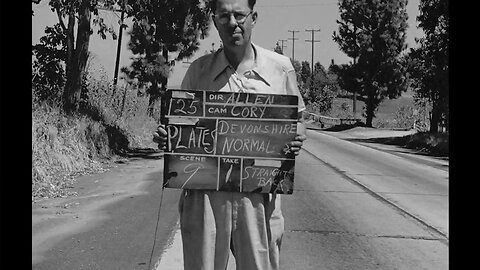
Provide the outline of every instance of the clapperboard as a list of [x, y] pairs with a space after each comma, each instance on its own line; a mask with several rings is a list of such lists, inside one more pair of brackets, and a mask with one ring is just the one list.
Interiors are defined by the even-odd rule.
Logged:
[[298, 97], [293, 95], [259, 94], [210, 91], [193, 91], [169, 89], [166, 93], [162, 105], [162, 122], [166, 127], [168, 140], [164, 158], [164, 187], [170, 188], [244, 192], [292, 194], [294, 181], [295, 156], [289, 149], [288, 145], [297, 135]]

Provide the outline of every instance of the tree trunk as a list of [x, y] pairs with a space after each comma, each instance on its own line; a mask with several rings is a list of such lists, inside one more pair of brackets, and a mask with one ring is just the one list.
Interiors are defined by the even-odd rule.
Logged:
[[152, 117], [154, 117], [154, 112], [155, 106], [159, 96], [160, 91], [158, 85], [158, 80], [154, 80], [156, 81], [153, 81], [151, 87], [150, 85], [149, 94], [149, 103], [147, 111], [149, 116]]
[[375, 110], [377, 106], [376, 105], [377, 103], [375, 99], [375, 91], [372, 86], [370, 86], [366, 85], [367, 97], [365, 104], [366, 108], [366, 127], [373, 127], [373, 119], [375, 116]]
[[[165, 93], [168, 81], [168, 77], [166, 75], [163, 79], [162, 77], [162, 86], [160, 94], [160, 98], [161, 96], [162, 98]], [[169, 66], [168, 51], [167, 47], [165, 45], [162, 52], [162, 54], [165, 60], [166, 65]]]
[[[71, 58], [67, 65], [67, 80], [64, 93], [64, 110], [69, 114], [78, 111], [81, 93], [82, 80], [83, 78], [88, 57], [88, 50], [91, 31], [90, 25], [91, 13], [88, 7], [88, 0], [84, 0], [81, 5], [79, 11], [77, 35], [76, 45], [70, 56]], [[71, 43], [74, 40], [72, 31], [71, 36]], [[70, 16], [69, 25], [70, 26], [72, 19]]]
[[[152, 84], [152, 88], [151, 88], [149, 100], [148, 115], [154, 118], [154, 113], [155, 105], [159, 102], [157, 101], [162, 101], [162, 98], [165, 93], [168, 81], [167, 77], [164, 77], [160, 78], [161, 87], [159, 89], [158, 84], [158, 80], [157, 80]], [[165, 45], [162, 51], [162, 55], [164, 58], [167, 65], [168, 65], [168, 50]]]
[[441, 118], [441, 114], [437, 107], [437, 103], [435, 102], [434, 102], [431, 114], [430, 125], [430, 130], [428, 130], [432, 133], [438, 133], [439, 129], [439, 126]]

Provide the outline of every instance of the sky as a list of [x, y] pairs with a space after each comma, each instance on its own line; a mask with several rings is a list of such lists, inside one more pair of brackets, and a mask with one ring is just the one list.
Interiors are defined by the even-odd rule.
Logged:
[[[321, 30], [314, 33], [314, 40], [320, 41], [314, 43], [314, 62], [319, 62], [327, 69], [332, 60], [337, 64], [344, 64], [353, 60], [342, 52], [332, 38], [333, 32], [338, 30], [338, 25], [336, 21], [340, 19], [337, 0], [258, 0], [255, 9], [258, 13], [258, 18], [252, 34], [252, 41], [256, 44], [267, 49], [273, 50], [279, 40], [284, 40], [284, 55], [292, 58], [292, 40], [293, 36], [291, 31], [295, 31], [295, 60], [302, 61], [311, 61], [312, 55], [312, 43], [305, 40], [312, 40], [312, 33], [305, 30]], [[115, 63], [118, 40], [113, 40], [109, 35], [105, 41], [95, 33], [90, 38], [90, 50], [95, 56], [94, 64], [105, 70], [111, 80], [114, 76]], [[32, 45], [39, 43], [39, 38], [44, 35], [45, 26], [51, 26], [58, 22], [56, 15], [51, 11], [47, 0], [43, 0], [38, 4], [32, 4], [33, 15], [32, 20]], [[409, 0], [407, 6], [408, 21], [407, 38], [406, 42], [408, 48], [416, 47], [415, 39], [423, 36], [422, 30], [418, 28], [416, 18], [419, 14], [419, 0]], [[200, 40], [200, 49], [187, 61], [192, 61], [201, 56], [208, 50], [219, 48], [220, 40], [219, 36], [212, 23], [207, 38]], [[128, 33], [132, 24], [130, 19], [125, 21], [129, 29], [123, 31], [120, 58], [120, 67], [128, 66], [132, 55], [128, 48], [129, 37]], [[168, 81], [168, 87], [178, 87], [188, 67], [184, 60], [176, 63]], [[111, 25], [118, 32], [120, 12], [99, 11], [107, 25]]]

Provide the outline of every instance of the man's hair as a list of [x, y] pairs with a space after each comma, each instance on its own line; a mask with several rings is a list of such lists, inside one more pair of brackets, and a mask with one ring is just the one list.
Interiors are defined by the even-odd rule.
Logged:
[[[212, 13], [214, 13], [216, 9], [216, 6], [217, 0], [211, 0], [210, 3]], [[252, 11], [256, 3], [256, 0], [248, 0], [248, 4], [251, 10], [252, 8]]]

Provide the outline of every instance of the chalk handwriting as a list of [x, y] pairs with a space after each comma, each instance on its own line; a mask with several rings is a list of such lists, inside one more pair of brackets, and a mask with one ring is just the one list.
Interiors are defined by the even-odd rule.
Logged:
[[289, 171], [280, 170], [279, 168], [259, 167], [246, 166], [244, 169], [243, 179], [252, 178], [259, 178], [261, 177], [266, 178], [268, 177], [273, 178], [278, 177], [284, 180], [289, 172]]
[[185, 186], [199, 170], [204, 168], [204, 166], [202, 164], [198, 163], [188, 164], [184, 169], [184, 173], [191, 173], [191, 175], [189, 176], [181, 187], [182, 190]]
[[198, 148], [203, 149], [204, 152], [209, 154], [213, 153], [214, 149], [214, 145], [209, 141], [214, 141], [215, 135], [215, 130], [212, 131], [208, 128], [199, 126], [194, 128], [188, 127], [169, 125], [167, 127], [168, 133], [169, 147], [169, 151], [181, 149], [187, 149]]
[[[177, 99], [176, 102], [179, 106], [180, 104], [180, 108], [178, 108], [174, 109], [174, 113], [181, 113], [187, 115], [192, 115], [196, 113], [197, 112], [197, 108], [194, 104], [198, 102], [198, 100], [190, 100], [186, 101], [183, 99]], [[186, 103], [188, 102], [189, 104]]]
[[236, 152], [258, 152], [270, 154], [277, 153], [270, 145], [270, 141], [266, 140], [251, 138], [242, 138], [244, 139], [236, 138], [231, 138], [225, 137], [221, 152], [222, 155], [228, 154], [232, 152], [232, 150]]
[[218, 120], [218, 135], [231, 134], [292, 134], [296, 134], [297, 130], [296, 123], [288, 123], [280, 124], [269, 122], [262, 122], [258, 123], [252, 122], [246, 123], [221, 120]]
[[273, 104], [274, 102], [275, 96], [273, 95], [265, 95], [259, 94], [251, 95], [248, 93], [233, 93], [231, 94], [230, 94], [225, 103], [226, 104], [243, 104], [260, 105], [264, 105]]

